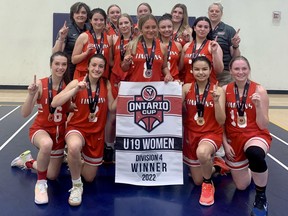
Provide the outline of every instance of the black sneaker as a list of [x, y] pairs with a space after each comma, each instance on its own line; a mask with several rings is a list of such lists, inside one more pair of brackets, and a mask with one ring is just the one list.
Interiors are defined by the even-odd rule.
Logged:
[[267, 216], [268, 214], [268, 204], [265, 197], [260, 196], [258, 195], [259, 196], [256, 195], [253, 209], [251, 213], [251, 216]]
[[114, 163], [114, 150], [111, 146], [107, 146], [106, 143], [104, 149], [104, 153], [103, 157], [104, 163]]

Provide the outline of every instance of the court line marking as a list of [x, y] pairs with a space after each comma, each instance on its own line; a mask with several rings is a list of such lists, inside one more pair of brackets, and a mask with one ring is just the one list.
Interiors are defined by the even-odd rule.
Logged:
[[13, 112], [21, 106], [18, 106], [11, 111], [5, 115], [1, 118], [0, 117], [0, 121], [1, 121]]
[[288, 167], [285, 165], [280, 161], [270, 154], [268, 153], [267, 155], [273, 160], [281, 166], [288, 171]]
[[31, 119], [29, 119], [15, 132], [5, 143], [1, 145], [0, 150], [1, 151], [14, 137], [27, 125], [30, 121], [34, 119], [34, 118], [37, 114], [39, 112], [37, 112], [31, 117], [29, 118]]
[[271, 133], [270, 134], [270, 135], [278, 140], [284, 144], [288, 146], [288, 143], [275, 135]]

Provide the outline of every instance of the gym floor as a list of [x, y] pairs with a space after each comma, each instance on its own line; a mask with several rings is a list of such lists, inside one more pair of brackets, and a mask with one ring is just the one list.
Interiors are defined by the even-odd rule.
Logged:
[[[19, 215], [87, 215], [122, 216], [141, 216], [145, 215], [154, 216], [164, 215], [169, 216], [198, 216], [202, 215], [225, 216], [249, 216], [255, 194], [253, 182], [246, 191], [237, 191], [230, 175], [215, 177], [214, 184], [216, 189], [214, 206], [204, 207], [198, 203], [201, 188], [194, 185], [188, 174], [188, 168], [184, 165], [184, 184], [175, 186], [155, 186], [151, 187], [137, 186], [115, 183], [115, 165], [101, 165], [94, 183], [84, 183], [84, 189], [82, 205], [78, 207], [70, 207], [68, 203], [68, 191], [71, 187], [70, 175], [67, 165], [63, 164], [60, 176], [56, 181], [48, 181], [49, 204], [40, 206], [34, 203], [34, 188], [37, 177], [35, 172], [28, 170], [22, 170], [18, 168], [11, 168], [10, 164], [13, 159], [25, 150], [30, 149], [35, 159], [37, 151], [30, 143], [28, 136], [28, 130], [33, 121], [36, 111], [36, 106], [31, 116], [25, 119], [20, 116], [20, 107], [26, 96], [26, 91], [20, 90], [0, 90], [0, 156], [1, 160], [0, 201], [0, 215], [6, 216]], [[267, 160], [269, 171], [269, 180], [267, 188], [267, 196], [269, 204], [269, 215], [278, 216], [286, 215], [288, 199], [288, 186], [287, 182], [288, 176], [288, 95], [270, 95], [270, 109], [269, 113], [270, 121], [269, 129], [273, 137], [272, 145]]]

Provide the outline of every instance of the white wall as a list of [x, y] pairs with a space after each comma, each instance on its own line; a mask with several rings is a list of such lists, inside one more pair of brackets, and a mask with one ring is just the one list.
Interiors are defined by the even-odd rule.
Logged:
[[[67, 0], [15, 0], [9, 1], [2, 2], [1, 6], [0, 21], [1, 36], [0, 45], [1, 53], [0, 63], [1, 67], [0, 78], [0, 85], [28, 85], [32, 80], [35, 73], [39, 78], [50, 74], [49, 63], [49, 58], [51, 54], [52, 40], [52, 23], [53, 13], [69, 13], [70, 6], [77, 1]], [[288, 1], [284, 0], [222, 0], [224, 11], [223, 21], [233, 26], [236, 30], [240, 28], [240, 32], [241, 42], [240, 47], [242, 54], [248, 58], [251, 64], [252, 70], [252, 79], [260, 83], [269, 90], [288, 90], [287, 83], [288, 41], [287, 37], [288, 29]], [[197, 16], [207, 15], [207, 9], [213, 0], [146, 0], [152, 7], [154, 15], [161, 15], [166, 12], [170, 12], [172, 7], [179, 2], [186, 4], [189, 15], [199, 17]], [[109, 5], [116, 3], [122, 8], [122, 12], [126, 12], [135, 16], [137, 6], [144, 1], [138, 0], [108, 0], [104, 1], [90, 0], [82, 0], [92, 8], [100, 7], [106, 10]], [[272, 11], [282, 11], [282, 18], [280, 24], [276, 25], [272, 23]]]

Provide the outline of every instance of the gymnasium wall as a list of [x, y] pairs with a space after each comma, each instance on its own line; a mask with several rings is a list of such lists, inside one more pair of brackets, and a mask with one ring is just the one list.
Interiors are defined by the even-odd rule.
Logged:
[[[49, 59], [53, 42], [53, 14], [57, 13], [69, 13], [70, 6], [77, 1], [67, 0], [33, 0], [25, 1], [19, 0], [7, 1], [1, 3], [0, 23], [1, 33], [0, 48], [2, 53], [0, 60], [1, 69], [0, 76], [0, 88], [4, 86], [20, 87], [28, 85], [33, 79], [34, 73], [39, 78], [50, 74], [49, 63]], [[251, 79], [261, 83], [267, 90], [288, 90], [287, 83], [287, 58], [288, 42], [287, 38], [288, 28], [287, 11], [288, 5], [288, 1], [282, 0], [243, 0], [239, 1], [235, 0], [221, 0], [224, 7], [223, 21], [233, 26], [236, 30], [240, 28], [240, 33], [241, 41], [240, 45], [241, 53], [249, 59], [252, 69]], [[153, 10], [153, 14], [159, 16], [170, 11], [175, 4], [180, 2], [186, 4], [189, 16], [197, 16], [207, 15], [208, 7], [214, 0], [171, 0], [167, 1], [159, 0], [146, 0], [151, 6]], [[82, 0], [92, 8], [100, 7], [106, 10], [110, 4], [117, 4], [122, 8], [122, 12], [126, 12], [131, 15], [135, 15], [137, 6], [144, 1], [138, 0], [108, 0], [104, 1], [88, 0]], [[273, 11], [281, 11], [281, 21], [277, 23], [272, 21], [272, 15]]]

